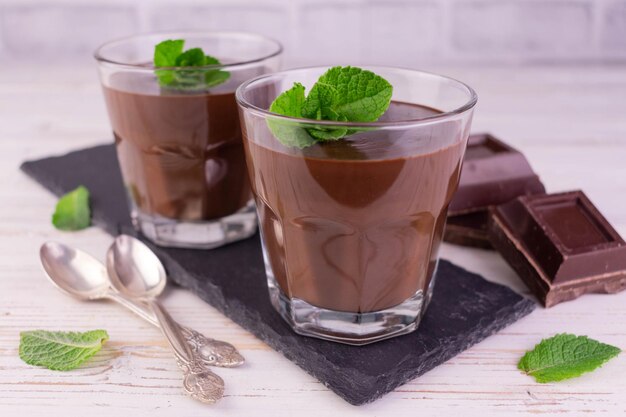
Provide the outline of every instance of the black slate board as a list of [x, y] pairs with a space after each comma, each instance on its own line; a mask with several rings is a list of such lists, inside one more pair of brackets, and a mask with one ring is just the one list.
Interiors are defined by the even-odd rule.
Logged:
[[[268, 297], [259, 239], [257, 235], [249, 239], [210, 251], [153, 248], [164, 262], [171, 278], [178, 284], [188, 289], [304, 369], [351, 404], [358, 405], [373, 401], [408, 381], [426, 372], [531, 312], [536, 305], [503, 286], [494, 284], [447, 261], [441, 260], [433, 298], [418, 330], [411, 334], [361, 347], [354, 347], [301, 336], [294, 333], [272, 308]], [[61, 156], [26, 162], [21, 169], [58, 196], [82, 184], [90, 189], [94, 223], [114, 235], [124, 232], [133, 234], [118, 165], [113, 145], [104, 145]]]

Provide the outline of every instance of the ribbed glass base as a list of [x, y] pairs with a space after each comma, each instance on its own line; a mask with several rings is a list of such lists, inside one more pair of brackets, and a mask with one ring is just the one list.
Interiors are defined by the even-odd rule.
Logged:
[[364, 313], [352, 313], [340, 311], [335, 311], [317, 307], [297, 298], [288, 298], [282, 291], [271, 273], [267, 273], [270, 296], [272, 304], [279, 313], [291, 326], [296, 333], [307, 336], [353, 345], [363, 345], [412, 332], [416, 329], [431, 297], [435, 277], [433, 277], [425, 295], [421, 289], [402, 303], [390, 308], [380, 311]]
[[142, 232], [146, 237], [159, 246], [201, 249], [211, 249], [249, 237], [255, 233], [257, 226], [257, 218], [254, 204], [251, 200], [247, 205], [235, 213], [225, 217], [208, 221], [183, 221], [142, 213], [136, 209], [131, 209], [131, 217], [136, 230]]

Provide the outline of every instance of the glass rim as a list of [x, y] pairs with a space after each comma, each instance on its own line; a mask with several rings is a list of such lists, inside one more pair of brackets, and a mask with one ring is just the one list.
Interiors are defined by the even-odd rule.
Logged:
[[405, 128], [409, 126], [416, 126], [429, 124], [442, 121], [469, 111], [477, 104], [478, 96], [474, 89], [468, 85], [454, 78], [426, 71], [404, 67], [382, 66], [361, 66], [360, 68], [373, 71], [382, 70], [401, 71], [415, 73], [450, 81], [464, 88], [468, 94], [469, 98], [463, 105], [452, 110], [431, 116], [415, 119], [391, 121], [361, 122], [339, 122], [335, 121], [300, 118], [278, 114], [254, 105], [244, 98], [244, 91], [252, 84], [260, 81], [296, 71], [315, 70], [327, 70], [333, 66], [309, 66], [290, 69], [257, 76], [242, 83], [237, 89], [235, 94], [237, 103], [243, 108], [259, 116], [296, 123], [322, 126], [354, 128]]
[[133, 40], [142, 38], [146, 38], [154, 36], [165, 35], [173, 39], [184, 39], [187, 37], [215, 37], [226, 36], [235, 38], [240, 37], [254, 38], [271, 44], [275, 47], [273, 51], [258, 58], [240, 61], [224, 64], [199, 66], [193, 67], [194, 70], [215, 69], [229, 69], [261, 62], [279, 55], [283, 52], [283, 47], [280, 42], [272, 38], [252, 32], [240, 31], [186, 31], [182, 32], [160, 31], [137, 34], [115, 39], [106, 42], [97, 47], [93, 55], [94, 59], [100, 63], [110, 64], [118, 67], [131, 68], [137, 70], [153, 71], [157, 70], [174, 70], [189, 69], [189, 67], [156, 67], [152, 64], [148, 65], [142, 64], [136, 64], [109, 59], [104, 56], [103, 51], [105, 48]]

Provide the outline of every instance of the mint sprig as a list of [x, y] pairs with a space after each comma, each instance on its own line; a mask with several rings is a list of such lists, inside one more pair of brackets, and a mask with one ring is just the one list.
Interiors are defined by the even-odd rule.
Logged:
[[74, 190], [66, 194], [59, 199], [52, 217], [52, 222], [55, 227], [60, 230], [71, 231], [80, 230], [89, 227], [91, 215], [89, 204], [89, 200], [90, 194], [88, 189], [81, 185]]
[[185, 41], [180, 39], [178, 40], [167, 40], [160, 43], [155, 47], [153, 62], [155, 67], [181, 67], [177, 69], [171, 69], [155, 70], [158, 82], [162, 87], [185, 90], [201, 90], [211, 88], [223, 83], [230, 78], [230, 73], [226, 71], [215, 69], [185, 69], [189, 68], [216, 65], [221, 65], [220, 61], [216, 58], [205, 54], [201, 48], [193, 48], [183, 52]]
[[620, 353], [619, 348], [590, 339], [586, 336], [576, 336], [572, 334], [558, 334], [550, 338], [543, 340], [521, 358], [517, 368], [532, 376], [540, 383], [554, 382], [576, 377], [594, 370]]
[[[388, 109], [394, 89], [389, 82], [373, 72], [354, 67], [341, 67], [337, 66], [330, 69], [322, 75], [305, 98], [305, 87], [295, 82], [293, 87], [279, 95], [270, 106], [269, 111], [282, 115], [297, 118], [343, 122], [375, 122]], [[276, 138], [286, 146], [303, 148], [319, 141], [336, 140], [342, 138], [354, 132], [344, 127], [327, 127], [323, 126], [303, 127], [303, 123], [268, 118], [268, 126]]]
[[19, 357], [29, 365], [42, 366], [52, 370], [66, 371], [75, 369], [100, 350], [105, 341], [109, 339], [108, 333], [104, 330], [95, 330], [84, 332], [57, 332], [41, 330], [20, 332]]
[[[306, 130], [301, 127], [300, 123], [289, 121], [268, 119], [268, 125], [275, 137], [286, 146], [303, 148], [311, 145], [315, 143], [314, 138], [308, 134]], [[305, 100], [305, 87], [299, 83], [294, 83], [294, 86], [277, 97], [270, 106], [270, 111], [279, 114], [296, 118], [302, 117], [302, 110]]]

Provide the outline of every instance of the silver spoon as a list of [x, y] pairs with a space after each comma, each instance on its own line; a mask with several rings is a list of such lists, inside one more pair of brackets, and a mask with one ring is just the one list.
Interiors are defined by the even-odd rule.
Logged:
[[142, 242], [128, 235], [121, 235], [116, 238], [107, 253], [107, 268], [111, 282], [114, 288], [124, 295], [132, 299], [138, 299], [146, 302], [154, 313], [160, 325], [162, 331], [175, 353], [179, 367], [184, 373], [184, 387], [187, 394], [203, 402], [214, 403], [222, 397], [224, 392], [224, 382], [220, 377], [204, 367], [201, 362], [197, 360], [190, 347], [185, 341], [182, 331], [157, 300], [157, 296], [162, 292], [166, 284], [166, 274], [163, 266], [157, 256]]
[[[102, 263], [87, 253], [57, 242], [47, 242], [40, 247], [40, 258], [48, 279], [60, 290], [73, 297], [84, 301], [104, 299], [112, 300], [124, 306], [155, 326], [159, 325], [155, 316], [143, 307], [111, 290], [111, 285], [106, 268]], [[195, 353], [199, 355], [205, 365], [211, 366], [230, 367], [238, 366], [244, 363], [244, 359], [231, 344], [213, 339], [208, 338], [194, 330], [181, 326], [187, 342]]]

